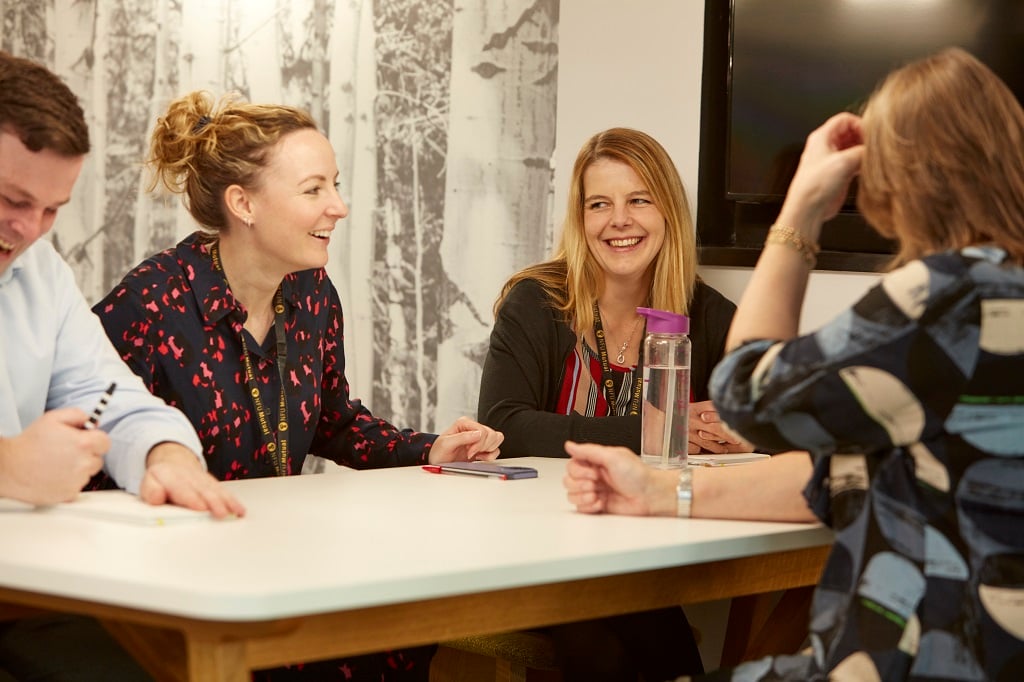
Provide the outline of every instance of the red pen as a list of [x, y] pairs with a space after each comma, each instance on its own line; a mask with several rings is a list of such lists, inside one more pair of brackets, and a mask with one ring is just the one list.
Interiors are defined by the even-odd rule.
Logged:
[[424, 465], [422, 468], [427, 472], [436, 474], [449, 473], [471, 475], [475, 476], [494, 477], [504, 480], [508, 478], [504, 473], [497, 471], [489, 470], [453, 468], [445, 465]]
[[495, 478], [506, 480], [537, 477], [537, 470], [531, 467], [513, 466], [502, 465], [486, 461], [474, 461], [472, 462], [453, 462], [437, 465], [423, 465], [422, 469], [430, 473], [440, 474], [445, 473], [462, 474]]

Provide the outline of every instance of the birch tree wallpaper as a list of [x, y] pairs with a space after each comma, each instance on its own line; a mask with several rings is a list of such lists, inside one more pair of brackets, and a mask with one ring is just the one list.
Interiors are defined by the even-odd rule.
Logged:
[[462, 414], [475, 415], [480, 371], [493, 318], [491, 308], [504, 280], [514, 271], [549, 255], [555, 231], [551, 206], [556, 114], [559, 0], [0, 0], [0, 49], [41, 62], [63, 77], [83, 103], [94, 144], [70, 205], [62, 210], [52, 234], [53, 243], [71, 264], [90, 303], [100, 298], [138, 261], [177, 242], [196, 227], [176, 199], [147, 195], [143, 162], [152, 125], [171, 99], [194, 89], [240, 93], [251, 101], [289, 104], [309, 110], [331, 140], [338, 159], [342, 195], [352, 210], [332, 237], [328, 269], [344, 303], [348, 377], [354, 393], [377, 414], [401, 426], [436, 432]]

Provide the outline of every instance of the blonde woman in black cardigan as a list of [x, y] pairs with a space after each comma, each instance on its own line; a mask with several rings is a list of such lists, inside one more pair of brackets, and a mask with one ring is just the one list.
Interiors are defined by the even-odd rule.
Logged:
[[[721, 357], [735, 305], [697, 277], [696, 241], [688, 201], [676, 168], [664, 148], [646, 133], [626, 128], [613, 128], [594, 135], [583, 145], [574, 166], [560, 244], [553, 259], [527, 268], [509, 278], [495, 306], [495, 321], [483, 370], [478, 409], [479, 421], [505, 433], [502, 457], [533, 456], [566, 457], [565, 440], [627, 446], [639, 452], [640, 420], [637, 387], [642, 378], [643, 322], [635, 308], [645, 306], [689, 315], [692, 347], [691, 374], [690, 452], [749, 452], [749, 445], [727, 432], [718, 419], [706, 390], [711, 371]], [[609, 393], [602, 384], [610, 377], [615, 388]], [[601, 362], [601, 344], [606, 347], [607, 363]]]
[[[735, 305], [698, 278], [695, 236], [685, 192], [677, 171], [664, 147], [648, 135], [632, 129], [616, 128], [600, 132], [585, 143], [575, 162], [560, 245], [552, 259], [519, 272], [506, 283], [495, 307], [496, 320], [483, 370], [477, 419], [505, 434], [501, 455], [564, 457], [566, 440], [640, 448], [643, 321], [635, 308], [645, 306], [689, 315], [692, 341], [690, 451], [741, 452], [751, 447], [725, 430], [708, 398], [707, 383], [712, 369], [721, 357]], [[593, 682], [643, 679], [660, 680], [703, 671], [694, 637], [681, 607], [549, 627], [562, 664], [564, 679]]]

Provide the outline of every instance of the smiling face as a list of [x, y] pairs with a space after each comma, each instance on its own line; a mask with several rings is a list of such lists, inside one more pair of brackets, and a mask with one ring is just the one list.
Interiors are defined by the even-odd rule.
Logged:
[[666, 222], [652, 195], [637, 173], [627, 163], [603, 157], [591, 164], [583, 173], [583, 219], [586, 238], [589, 249], [604, 273], [606, 284], [618, 281], [632, 286], [651, 277], [651, 268], [665, 240]]
[[12, 133], [0, 129], [0, 274], [7, 270], [16, 258], [50, 230], [59, 208], [69, 201], [72, 189], [83, 165], [84, 156], [65, 156], [48, 149], [33, 153]]
[[326, 266], [328, 257], [327, 247], [336, 222], [348, 216], [348, 208], [339, 196], [336, 184], [338, 173], [334, 152], [328, 140], [318, 130], [304, 129], [284, 135], [269, 156], [269, 161], [261, 174], [259, 187], [249, 193], [252, 216], [255, 222], [254, 235], [259, 252], [282, 274]]

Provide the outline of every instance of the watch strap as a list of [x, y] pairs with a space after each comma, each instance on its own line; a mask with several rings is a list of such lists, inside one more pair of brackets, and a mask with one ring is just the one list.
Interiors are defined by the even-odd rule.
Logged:
[[683, 518], [690, 518], [693, 495], [692, 477], [693, 473], [689, 466], [684, 466], [680, 471], [676, 488], [677, 508], [677, 516]]

